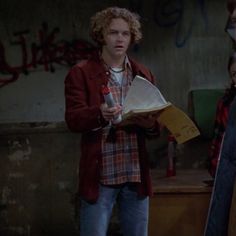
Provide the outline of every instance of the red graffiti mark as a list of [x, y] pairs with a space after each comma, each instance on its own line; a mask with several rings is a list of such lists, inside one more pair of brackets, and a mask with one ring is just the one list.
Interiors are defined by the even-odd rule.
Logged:
[[25, 35], [29, 33], [29, 30], [26, 30], [24, 31], [15, 32], [14, 35], [14, 36], [18, 37], [18, 40], [10, 43], [14, 45], [19, 45], [21, 49], [22, 53], [21, 58], [22, 56], [22, 64], [18, 66], [13, 67], [11, 67], [17, 71], [22, 72], [25, 74], [28, 74], [28, 70], [26, 69], [30, 66], [26, 63], [28, 63], [27, 43], [26, 42]]
[[[27, 44], [25, 36], [29, 31], [27, 30], [14, 33], [14, 36], [18, 37], [18, 40], [12, 43], [20, 46], [21, 50], [21, 56], [22, 60], [21, 65], [17, 66], [11, 66], [7, 63], [5, 54], [5, 50], [3, 45], [0, 41], [0, 73], [2, 74], [13, 75], [9, 78], [0, 78], [0, 87], [5, 85], [18, 79], [20, 73], [29, 74], [29, 69], [33, 69], [39, 66], [43, 66], [44, 70], [47, 71], [54, 72], [55, 70], [54, 63], [65, 66], [71, 66], [75, 64], [82, 59], [86, 59], [92, 56], [96, 49], [93, 44], [81, 39], [76, 39], [71, 42], [64, 40], [60, 41], [56, 41], [56, 37], [59, 32], [59, 28], [55, 28], [50, 32], [49, 32], [47, 23], [43, 23], [41, 28], [38, 33], [39, 40], [38, 44], [34, 42], [32, 43], [30, 53], [28, 53], [27, 48]], [[28, 57], [31, 56], [31, 59]]]
[[65, 40], [57, 42], [55, 42], [56, 34], [60, 33], [59, 32], [59, 28], [54, 28], [49, 34], [47, 24], [43, 22], [42, 28], [39, 32], [39, 38], [40, 44], [38, 45], [34, 43], [31, 50], [32, 52], [32, 64], [35, 68], [38, 65], [44, 65], [45, 71], [49, 71], [54, 72], [55, 70], [53, 63], [57, 63], [57, 64], [70, 66], [74, 64], [80, 60], [88, 58], [94, 52], [95, 48], [92, 44], [84, 40], [78, 39], [71, 42]]
[[[49, 67], [51, 72], [54, 72], [53, 62], [54, 54], [54, 49], [55, 45], [54, 41], [57, 33], [59, 33], [59, 29], [58, 28], [54, 28], [51, 33], [48, 33], [48, 25], [45, 23], [42, 24], [42, 28], [43, 29], [39, 30], [39, 40], [40, 44], [37, 48], [37, 45], [36, 45], [34, 53], [36, 53], [36, 55], [34, 55], [34, 59], [36, 59], [36, 61], [34, 61], [35, 65], [40, 64], [44, 65], [44, 67], [45, 71], [49, 71]], [[41, 52], [41, 56], [37, 61], [37, 56], [39, 52]]]
[[6, 77], [4, 76], [4, 78], [0, 78], [0, 87], [1, 87], [14, 81], [18, 79], [19, 75], [19, 74], [16, 70], [9, 66], [7, 62], [6, 63], [5, 54], [5, 50], [0, 40], [0, 71], [3, 75], [6, 75]]

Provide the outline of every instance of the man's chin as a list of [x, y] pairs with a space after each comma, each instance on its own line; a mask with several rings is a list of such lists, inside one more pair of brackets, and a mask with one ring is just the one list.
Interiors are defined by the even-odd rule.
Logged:
[[118, 51], [117, 52], [116, 50], [115, 55], [121, 57], [126, 55], [126, 52], [122, 50], [123, 51], [120, 50]]

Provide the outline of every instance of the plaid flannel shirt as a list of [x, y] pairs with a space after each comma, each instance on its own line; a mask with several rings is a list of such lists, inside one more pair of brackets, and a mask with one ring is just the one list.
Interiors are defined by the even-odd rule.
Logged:
[[[102, 144], [102, 158], [101, 179], [101, 183], [107, 185], [112, 185], [121, 184], [127, 182], [141, 182], [140, 173], [139, 155], [138, 150], [137, 135], [135, 131], [130, 131], [128, 132], [122, 129], [116, 129], [110, 124], [103, 129]], [[124, 99], [126, 95], [133, 78], [131, 67], [127, 57], [126, 56], [125, 63], [125, 70], [121, 73], [123, 73], [123, 77], [120, 84], [117, 80], [115, 74], [110, 70], [111, 74], [108, 85], [115, 101], [117, 103], [122, 105]]]

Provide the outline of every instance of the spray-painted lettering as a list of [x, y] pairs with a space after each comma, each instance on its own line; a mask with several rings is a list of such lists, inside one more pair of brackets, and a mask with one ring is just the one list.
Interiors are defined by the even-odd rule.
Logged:
[[56, 35], [60, 32], [59, 28], [55, 28], [49, 31], [47, 23], [43, 23], [41, 28], [38, 33], [38, 42], [33, 42], [30, 46], [30, 53], [28, 53], [28, 44], [25, 36], [31, 32], [28, 30], [16, 32], [13, 35], [17, 38], [15, 42], [10, 42], [14, 45], [19, 45], [21, 52], [21, 65], [11, 65], [7, 62], [6, 58], [5, 49], [3, 43], [0, 41], [0, 87], [8, 84], [18, 79], [21, 73], [28, 74], [30, 69], [33, 70], [39, 66], [43, 66], [43, 69], [48, 72], [55, 72], [55, 64], [59, 64], [65, 66], [72, 66], [77, 62], [90, 56], [94, 53], [95, 49], [94, 45], [89, 42], [82, 39], [76, 39], [72, 41], [63, 40], [59, 41], [56, 40]]

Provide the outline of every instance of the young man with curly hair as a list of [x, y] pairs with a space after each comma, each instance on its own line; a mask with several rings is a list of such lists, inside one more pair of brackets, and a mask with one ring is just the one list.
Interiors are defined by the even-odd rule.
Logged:
[[[146, 67], [130, 58], [127, 54], [128, 48], [142, 38], [139, 19], [137, 15], [124, 8], [111, 7], [95, 14], [91, 19], [90, 35], [98, 45], [98, 53], [89, 59], [79, 63], [70, 70], [65, 80], [65, 89], [66, 107], [65, 118], [70, 131], [81, 133], [81, 155], [80, 159], [78, 192], [80, 200], [80, 236], [105, 236], [107, 231], [114, 204], [117, 203], [121, 228], [123, 236], [147, 236], [148, 226], [148, 216], [149, 198], [152, 194], [148, 157], [145, 142], [145, 137], [159, 134], [159, 125], [154, 117], [144, 117], [136, 118], [133, 125], [123, 126], [114, 123], [115, 118], [122, 112], [122, 103], [135, 76], [139, 75], [154, 83], [154, 77]], [[103, 86], [108, 86], [113, 96], [116, 106], [108, 107], [104, 100], [102, 92]]]

